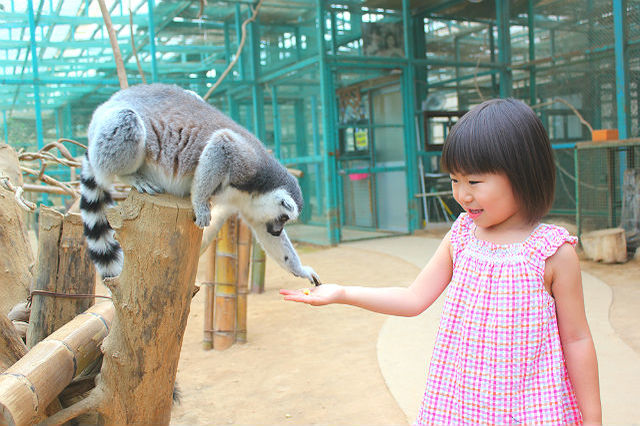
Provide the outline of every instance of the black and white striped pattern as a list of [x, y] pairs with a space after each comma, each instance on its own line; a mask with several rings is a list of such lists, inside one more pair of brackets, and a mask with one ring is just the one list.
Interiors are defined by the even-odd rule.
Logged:
[[106, 214], [107, 209], [114, 203], [110, 194], [107, 189], [100, 186], [96, 181], [95, 176], [87, 156], [84, 157], [82, 166], [81, 183], [81, 196], [80, 207], [84, 228], [84, 233], [87, 243], [89, 255], [101, 276], [105, 278], [119, 275], [122, 269], [123, 261], [123, 255], [121, 247], [114, 237], [114, 231], [109, 225]]

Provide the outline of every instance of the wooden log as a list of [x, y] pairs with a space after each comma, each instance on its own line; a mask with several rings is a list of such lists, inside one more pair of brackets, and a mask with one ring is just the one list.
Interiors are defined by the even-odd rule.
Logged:
[[204, 322], [203, 345], [203, 350], [209, 350], [213, 349], [213, 332], [214, 304], [215, 278], [216, 244], [216, 240], [215, 239], [207, 245], [209, 246], [203, 255], [205, 258], [205, 280], [200, 284], [204, 289]]
[[626, 246], [625, 233], [622, 228], [612, 228], [583, 233], [580, 238], [582, 246], [586, 255], [591, 259], [597, 261], [601, 261], [604, 263], [618, 263], [627, 261], [627, 251]]
[[[129, 196], [119, 207], [108, 212], [108, 218], [124, 251], [124, 264], [121, 276], [104, 281], [112, 292], [115, 314], [111, 332], [103, 344], [104, 359], [101, 371], [96, 380], [96, 386], [84, 406], [97, 402], [97, 409], [102, 415], [106, 425], [144, 424], [169, 425], [173, 388], [197, 270], [202, 232], [193, 222], [193, 211], [189, 200], [166, 195], [150, 196], [132, 190]], [[61, 418], [67, 410], [73, 413], [82, 410], [73, 406], [59, 414]]]
[[266, 255], [263, 249], [257, 240], [254, 238], [252, 250], [250, 284], [251, 293], [263, 293], [265, 290], [264, 285], [265, 281], [265, 277]]
[[27, 353], [27, 349], [26, 346], [21, 339], [11, 320], [10, 320], [2, 313], [0, 313], [0, 373], [1, 373], [11, 366]]
[[108, 332], [114, 313], [113, 305], [109, 302], [104, 302], [92, 307], [84, 313], [79, 315], [34, 347], [19, 360], [4, 372], [0, 374], [0, 424], [19, 425], [31, 425], [42, 420], [46, 408], [71, 381], [76, 374], [80, 372], [100, 354], [100, 344]]
[[95, 294], [95, 268], [88, 255], [83, 233], [83, 226], [80, 214], [74, 213], [62, 214], [45, 206], [40, 207], [38, 262], [35, 283], [32, 295], [32, 305], [27, 336], [27, 347], [32, 347], [80, 313], [86, 311], [94, 302], [95, 298], [87, 296]]
[[[27, 234], [26, 225], [26, 213], [17, 205], [13, 193], [0, 185], [0, 284], [0, 312], [6, 314], [16, 303], [26, 300], [29, 293], [29, 287], [32, 281], [32, 273], [30, 269], [34, 263], [34, 258]], [[7, 176], [15, 187], [23, 184], [16, 151], [7, 144], [0, 144], [0, 176]]]
[[213, 343], [214, 349], [221, 350], [229, 348], [236, 340], [237, 285], [237, 216], [231, 216], [225, 223], [219, 232], [216, 246], [215, 287], [214, 332]]
[[250, 258], [252, 234], [248, 225], [243, 221], [238, 219], [238, 248], [237, 285], [237, 308], [236, 331], [236, 341], [244, 344], [247, 340], [247, 319], [248, 289], [250, 262]]

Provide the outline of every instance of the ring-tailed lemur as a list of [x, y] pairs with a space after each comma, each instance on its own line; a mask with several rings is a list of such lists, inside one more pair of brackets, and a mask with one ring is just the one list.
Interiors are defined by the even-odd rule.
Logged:
[[160, 84], [135, 86], [119, 91], [94, 111], [88, 130], [88, 151], [82, 166], [80, 207], [90, 256], [103, 277], [118, 276], [122, 270], [123, 254], [107, 221], [106, 210], [113, 203], [109, 191], [116, 176], [139, 191], [152, 194], [165, 192], [179, 196], [191, 195], [196, 225], [200, 227], [212, 226], [217, 230], [231, 214], [238, 212], [249, 225], [267, 253], [295, 276], [304, 277], [316, 284], [320, 281], [311, 267], [303, 266], [284, 229], [285, 223], [298, 217], [303, 205], [302, 193], [296, 179], [272, 156], [255, 136], [194, 93], [175, 86]]

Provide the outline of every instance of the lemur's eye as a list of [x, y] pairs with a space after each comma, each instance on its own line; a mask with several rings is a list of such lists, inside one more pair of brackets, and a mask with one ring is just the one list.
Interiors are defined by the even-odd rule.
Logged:
[[282, 206], [286, 209], [290, 211], [291, 209], [292, 211], [292, 207], [284, 200], [282, 200], [281, 203]]
[[283, 223], [289, 220], [289, 216], [285, 214], [283, 214], [278, 218], [279, 222]]

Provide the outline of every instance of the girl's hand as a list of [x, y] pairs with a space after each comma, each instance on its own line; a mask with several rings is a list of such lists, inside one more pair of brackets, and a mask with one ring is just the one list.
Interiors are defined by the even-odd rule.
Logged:
[[293, 290], [283, 289], [280, 290], [280, 294], [284, 296], [284, 300], [300, 302], [315, 306], [319, 306], [334, 303], [340, 303], [340, 301], [344, 299], [344, 287], [336, 284], [324, 284], [308, 289]]

